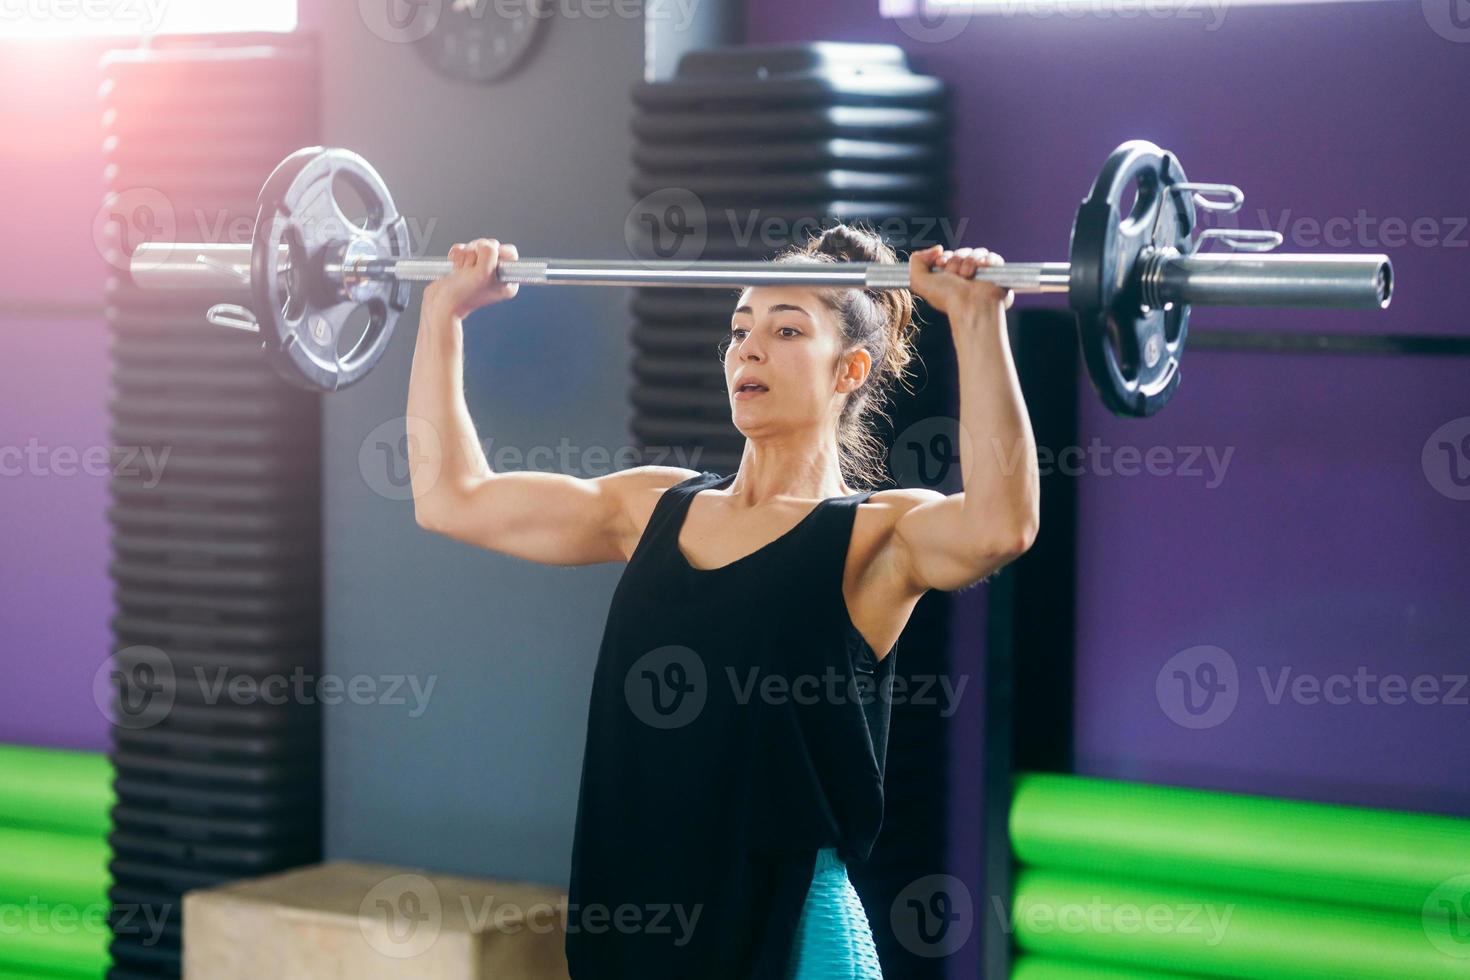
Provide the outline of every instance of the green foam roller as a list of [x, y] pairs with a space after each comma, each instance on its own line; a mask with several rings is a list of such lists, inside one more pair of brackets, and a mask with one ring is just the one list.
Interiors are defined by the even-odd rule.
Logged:
[[1008, 826], [1014, 851], [1022, 864], [1165, 882], [1194, 883], [1278, 896], [1351, 904], [1410, 913], [1470, 914], [1470, 820], [1434, 815], [1334, 805], [1053, 774], [1025, 774], [1018, 778]]
[[112, 936], [104, 915], [81, 918], [74, 915], [67, 918], [49, 915], [45, 912], [15, 915], [12, 911], [0, 925], [0, 973], [7, 971], [32, 977], [45, 976], [101, 978], [111, 964], [109, 946]]
[[1470, 976], [1470, 928], [1448, 934], [1441, 919], [1371, 909], [1288, 901], [1257, 895], [1031, 869], [1018, 874], [1012, 912], [1016, 943], [1025, 953], [1246, 980], [1467, 980]]
[[107, 901], [106, 893], [111, 883], [107, 865], [111, 851], [105, 839], [6, 827], [0, 827], [0, 905], [8, 907], [27, 904], [39, 900], [81, 908]]
[[1023, 956], [1012, 965], [1008, 980], [1196, 980], [1198, 974], [1165, 973], [1141, 968], [1115, 966], [1037, 956]]
[[0, 744], [0, 825], [29, 826], [60, 832], [104, 835], [110, 830], [110, 812], [114, 802], [112, 764], [105, 754]]

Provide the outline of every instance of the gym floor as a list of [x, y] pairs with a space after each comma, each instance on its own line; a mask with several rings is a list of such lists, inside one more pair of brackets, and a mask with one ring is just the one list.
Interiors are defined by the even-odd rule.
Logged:
[[[280, 379], [290, 368], [202, 314], [213, 302], [252, 303], [240, 288], [186, 303], [133, 285], [128, 253], [142, 241], [251, 245], [257, 189], [292, 149], [323, 145], [360, 153], [390, 189], [417, 257], [444, 258], [451, 245], [491, 236], [529, 256], [642, 261], [639, 214], [688, 201], [649, 189], [648, 86], [670, 85], [685, 53], [742, 46], [856, 60], [902, 56], [909, 74], [943, 89], [938, 128], [893, 140], [943, 158], [905, 203], [915, 240], [994, 249], [1010, 264], [1068, 261], [1077, 207], [1118, 145], [1144, 139], [1172, 153], [1191, 181], [1237, 185], [1245, 204], [1232, 214], [1196, 210], [1196, 227], [1277, 231], [1280, 253], [1385, 255], [1393, 265], [1388, 307], [1195, 306], [1173, 396], [1146, 419], [1110, 412], [1089, 375], [1064, 294], [1015, 296], [1008, 336], [1035, 439], [1041, 526], [1033, 546], [992, 578], [923, 596], [898, 644], [895, 672], [910, 683], [888, 722], [883, 826], [866, 861], [848, 860], [885, 977], [1470, 977], [1470, 336], [1463, 303], [1470, 274], [1470, 28], [1462, 0], [1012, 0], [649, 3], [547, 0], [541, 17], [473, 56], [462, 4], [394, 0], [118, 3], [111, 10], [29, 3], [0, 15], [0, 167], [10, 186], [0, 264], [0, 510], [5, 516], [0, 659], [0, 977], [180, 976], [184, 892], [330, 861], [567, 889], [600, 641], [625, 563], [543, 564], [431, 532], [416, 516], [411, 475], [425, 457], [404, 419], [425, 287], [418, 284], [372, 371], [326, 395]], [[658, 311], [656, 289], [523, 285], [515, 299], [464, 318], [464, 402], [491, 467], [597, 478], [642, 461], [733, 475], [741, 445], [644, 438], [698, 414], [654, 411], [677, 317]], [[948, 322], [930, 311], [917, 338], [922, 362], [879, 435], [892, 487], [960, 492], [958, 475], [930, 482], [965, 403]], [[258, 686], [218, 719], [184, 696], [143, 719], [119, 718], [116, 686], [196, 667], [235, 669], [284, 693], [264, 709]], [[249, 844], [169, 796], [257, 778], [290, 805], [289, 833], [256, 812]], [[702, 214], [740, 208], [769, 258], [793, 213], [822, 221], [838, 208], [684, 189]], [[799, 127], [731, 138], [706, 105], [692, 147], [769, 155], [816, 138]], [[183, 68], [148, 77], [149, 62], [225, 50], [245, 66], [211, 90]], [[234, 524], [204, 547], [192, 535], [196, 479]], [[242, 419], [234, 448], [211, 460], [190, 440], [221, 418]], [[168, 919], [137, 948], [115, 939], [124, 906]], [[425, 962], [397, 949], [377, 976], [422, 975]], [[89, 935], [55, 922], [102, 907]], [[151, 25], [153, 55], [138, 56], [138, 25]], [[1169, 918], [1194, 908], [1204, 933]], [[695, 260], [730, 259], [709, 242]]]

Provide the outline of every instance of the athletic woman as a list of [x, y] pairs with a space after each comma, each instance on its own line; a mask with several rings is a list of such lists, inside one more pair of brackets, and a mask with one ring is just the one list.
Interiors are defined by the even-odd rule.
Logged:
[[[519, 258], [515, 246], [482, 238], [450, 249], [454, 271], [425, 290], [407, 403], [407, 427], [420, 461], [411, 474], [417, 521], [423, 528], [518, 558], [559, 566], [627, 562], [612, 601], [594, 675], [572, 859], [565, 951], [574, 980], [713, 980], [758, 977], [774, 980], [881, 977], [868, 919], [846, 873], [848, 862], [867, 859], [882, 822], [884, 768], [896, 640], [926, 590], [957, 590], [981, 581], [1029, 548], [1037, 532], [1039, 486], [1034, 442], [1004, 329], [1011, 293], [971, 278], [977, 267], [1003, 261], [985, 250], [928, 248], [909, 257], [912, 292], [948, 315], [959, 367], [961, 493], [851, 487], [882, 483], [882, 449], [869, 428], [914, 352], [911, 291], [767, 286], [743, 289], [733, 307], [722, 362], [733, 423], [746, 439], [738, 470], [729, 476], [665, 466], [638, 466], [591, 480], [541, 471], [491, 472], [463, 396], [463, 318], [476, 309], [514, 297], [519, 287], [494, 280], [497, 262]], [[837, 226], [775, 260], [896, 262], [893, 250], [865, 229]]]

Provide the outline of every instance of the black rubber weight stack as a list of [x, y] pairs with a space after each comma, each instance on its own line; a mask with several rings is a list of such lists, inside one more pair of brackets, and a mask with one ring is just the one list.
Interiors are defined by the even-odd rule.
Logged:
[[[901, 252], [945, 241], [942, 203], [947, 195], [946, 92], [940, 80], [910, 72], [901, 48], [887, 45], [815, 43], [805, 45], [710, 48], [684, 55], [673, 79], [635, 87], [633, 209], [625, 232], [635, 258], [683, 261], [763, 260], [835, 223], [865, 221]], [[732, 424], [718, 346], [727, 333], [736, 290], [642, 288], [634, 292], [633, 435], [649, 460], [727, 473], [737, 468], [744, 440]]]
[[320, 676], [319, 408], [315, 396], [285, 384], [269, 366], [254, 335], [206, 324], [204, 311], [215, 302], [249, 303], [247, 289], [228, 296], [140, 290], [127, 279], [126, 258], [141, 240], [249, 243], [259, 188], [275, 163], [299, 146], [317, 142], [315, 52], [308, 39], [175, 38], [143, 50], [111, 51], [101, 60], [106, 200], [97, 229], [111, 268], [107, 313], [113, 357], [110, 439], [115, 447], [110, 511], [115, 592], [112, 755], [116, 771], [112, 870], [112, 978], [181, 976], [182, 892], [320, 860], [320, 725], [313, 682]]

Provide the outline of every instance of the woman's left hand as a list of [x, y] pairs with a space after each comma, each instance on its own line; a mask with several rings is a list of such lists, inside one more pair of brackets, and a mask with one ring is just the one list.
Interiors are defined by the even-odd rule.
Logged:
[[1001, 304], [1001, 310], [1010, 308], [1014, 300], [1014, 292], [974, 278], [975, 271], [984, 266], [999, 266], [1005, 263], [1001, 256], [984, 248], [963, 248], [949, 252], [937, 245], [912, 253], [910, 257], [910, 290], [927, 301], [931, 307], [952, 317], [965, 312], [979, 312], [993, 310], [995, 304]]

